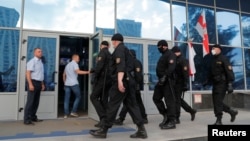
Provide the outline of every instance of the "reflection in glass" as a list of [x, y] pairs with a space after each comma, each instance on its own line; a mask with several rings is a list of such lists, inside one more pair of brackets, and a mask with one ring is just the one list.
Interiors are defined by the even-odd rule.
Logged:
[[20, 20], [21, 14], [20, 16], [21, 6], [21, 0], [1, 0], [0, 7], [0, 27], [20, 27]]
[[149, 83], [149, 90], [154, 90], [155, 86], [156, 85], [158, 81], [158, 77], [156, 75], [156, 66], [159, 59], [161, 55], [158, 50], [157, 46], [155, 45], [148, 45], [148, 69], [149, 73], [148, 75], [149, 79], [148, 77]]
[[115, 26], [114, 25], [115, 21], [113, 20], [115, 19], [114, 16], [115, 10], [114, 5], [114, 1], [112, 0], [97, 0], [96, 3], [96, 31], [100, 30], [98, 29], [103, 29], [103, 34], [108, 35], [113, 35], [114, 33]]
[[23, 24], [24, 28], [38, 29], [58, 31], [80, 32], [89, 33], [93, 33], [94, 31], [94, 1], [92, 0], [62, 0], [64, 1], [58, 0], [45, 0], [47, 1], [39, 0], [27, 0], [25, 3], [24, 18], [24, 22]]
[[235, 10], [239, 10], [239, 0], [230, 0], [230, 2], [225, 2], [225, 0], [215, 0], [217, 8], [218, 7], [225, 8]]
[[224, 45], [237, 46], [241, 46], [240, 30], [239, 15], [239, 14], [231, 12], [222, 11], [218, 11], [216, 12], [217, 18], [217, 27], [219, 43]]
[[243, 40], [243, 45], [246, 47], [250, 47], [250, 15], [244, 14], [243, 14], [241, 18], [242, 26]]
[[187, 17], [183, 15], [186, 15], [186, 8], [185, 4], [181, 3], [173, 2], [172, 8], [173, 12], [174, 17], [173, 15], [172, 19], [173, 19], [174, 39], [172, 40], [177, 41], [186, 41], [187, 35], [186, 18]]
[[136, 58], [142, 62], [143, 62], [143, 45], [142, 44], [128, 43], [124, 43], [126, 47], [127, 46], [130, 50], [131, 49], [135, 50], [136, 54]]
[[171, 38], [170, 10], [170, 6], [169, 2], [166, 2], [169, 0], [148, 0], [144, 1], [138, 0], [126, 0], [128, 1], [121, 0], [117, 0], [117, 31], [125, 36], [137, 37], [150, 38], [165, 39], [170, 40]]
[[19, 31], [15, 30], [0, 30], [0, 92], [16, 92], [17, 82], [17, 72], [18, 65], [19, 39]]
[[[37, 37], [28, 36], [27, 54], [27, 58], [26, 60], [28, 61], [34, 57], [34, 48], [36, 48], [38, 47], [42, 49], [43, 54], [42, 61], [44, 65], [44, 77], [45, 91], [54, 91], [55, 89], [55, 73], [56, 67], [55, 69], [56, 63], [55, 59], [56, 53], [56, 38]], [[26, 84], [26, 91], [27, 89], [27, 82]]]
[[215, 44], [216, 42], [216, 34], [215, 17], [214, 12], [213, 10], [202, 7], [195, 6], [193, 5], [189, 5], [188, 10], [188, 15], [189, 27], [189, 31], [190, 37], [188, 38], [193, 38], [193, 42], [203, 43], [203, 37], [201, 36], [196, 28], [196, 26], [198, 22], [198, 20], [201, 15], [202, 11], [206, 12], [205, 13], [205, 20], [207, 24], [206, 23], [208, 38], [209, 44]]
[[243, 63], [245, 63], [246, 77], [247, 88], [249, 91], [250, 87], [250, 49], [246, 49], [244, 50], [245, 58], [245, 62]]

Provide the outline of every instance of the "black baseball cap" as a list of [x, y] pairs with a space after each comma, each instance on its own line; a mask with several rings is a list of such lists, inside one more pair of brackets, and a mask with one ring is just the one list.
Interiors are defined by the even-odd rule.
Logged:
[[160, 40], [159, 42], [158, 40], [157, 46], [168, 46], [168, 44], [166, 40]]
[[111, 39], [113, 41], [119, 41], [123, 42], [123, 36], [119, 33], [117, 33], [113, 35]]

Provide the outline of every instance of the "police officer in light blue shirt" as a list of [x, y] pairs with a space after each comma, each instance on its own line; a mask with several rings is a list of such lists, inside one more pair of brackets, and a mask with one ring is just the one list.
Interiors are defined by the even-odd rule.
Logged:
[[38, 119], [36, 114], [39, 104], [41, 91], [45, 89], [45, 86], [43, 81], [44, 79], [44, 67], [41, 59], [42, 57], [42, 50], [39, 48], [35, 48], [34, 51], [34, 57], [30, 60], [27, 62], [26, 77], [28, 84], [28, 89], [27, 100], [26, 105], [24, 111], [24, 124], [27, 125], [34, 125], [33, 121], [34, 122], [40, 122], [43, 120]]
[[[81, 97], [80, 89], [78, 81], [78, 74], [82, 74], [81, 75], [91, 73], [88, 71], [83, 71], [79, 69], [79, 67], [78, 63], [80, 59], [79, 56], [80, 55], [74, 54], [72, 56], [72, 61], [66, 65], [63, 75], [64, 87], [65, 92], [64, 103], [64, 118], [67, 118], [69, 114], [70, 115], [74, 117], [78, 117], [77, 111], [78, 107]], [[74, 104], [73, 102], [73, 107], [71, 113], [70, 112], [69, 105], [71, 93], [71, 91], [74, 93], [75, 97]]]

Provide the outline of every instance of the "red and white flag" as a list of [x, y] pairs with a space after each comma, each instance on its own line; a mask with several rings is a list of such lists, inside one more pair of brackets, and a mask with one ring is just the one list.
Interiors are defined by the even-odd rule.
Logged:
[[198, 21], [196, 25], [196, 27], [195, 27], [199, 34], [203, 39], [203, 57], [208, 54], [209, 54], [209, 41], [208, 37], [207, 28], [205, 16], [205, 12], [204, 9], [198, 19]]
[[196, 72], [195, 63], [194, 62], [194, 58], [196, 54], [196, 53], [192, 45], [192, 42], [190, 41], [188, 41], [188, 54], [189, 60], [188, 58], [189, 62], [189, 74], [192, 78], [192, 81], [194, 81], [194, 75]]

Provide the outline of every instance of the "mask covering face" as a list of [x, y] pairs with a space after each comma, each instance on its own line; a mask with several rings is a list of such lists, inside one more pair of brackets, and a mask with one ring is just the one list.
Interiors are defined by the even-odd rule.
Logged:
[[161, 54], [162, 53], [164, 52], [163, 47], [159, 47], [158, 50]]
[[216, 51], [214, 49], [211, 51], [212, 55], [216, 55]]

